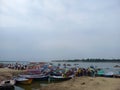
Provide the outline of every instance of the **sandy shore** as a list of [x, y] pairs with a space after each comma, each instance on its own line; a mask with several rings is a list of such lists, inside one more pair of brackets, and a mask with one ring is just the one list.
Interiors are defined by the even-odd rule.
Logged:
[[[112, 78], [96, 77], [95, 78], [89, 77], [77, 77], [73, 79], [71, 79], [71, 80], [58, 83], [52, 83], [45, 87], [41, 87], [40, 90], [120, 90], [120, 78]], [[16, 75], [25, 71], [20, 70], [16, 70], [5, 68], [0, 68], [0, 81], [2, 80], [11, 78]]]
[[25, 72], [22, 70], [16, 70], [5, 68], [0, 68], [0, 81], [3, 80], [12, 78], [14, 76], [18, 75], [20, 73]]
[[39, 90], [120, 90], [120, 78], [111, 78], [97, 77], [94, 78], [90, 77], [77, 77], [77, 78], [69, 80], [70, 81], [67, 81], [59, 83], [54, 83], [50, 84], [46, 87], [41, 87], [43, 88]]

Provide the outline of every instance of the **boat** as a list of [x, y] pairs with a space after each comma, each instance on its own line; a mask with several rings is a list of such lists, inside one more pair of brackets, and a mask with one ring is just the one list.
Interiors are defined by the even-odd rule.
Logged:
[[107, 72], [105, 72], [104, 75], [106, 77], [113, 77], [114, 73], [111, 71]]
[[114, 67], [116, 68], [120, 68], [120, 65], [115, 65]]
[[48, 76], [42, 75], [18, 75], [21, 77], [29, 79], [31, 78], [36, 81], [48, 81]]
[[32, 78], [36, 81], [48, 81], [49, 76], [41, 76], [37, 77]]
[[4, 80], [0, 82], [0, 90], [14, 90], [14, 86], [16, 82], [17, 81], [10, 79], [12, 80]]
[[16, 83], [25, 84], [31, 84], [33, 79], [29, 78], [30, 79], [22, 77], [17, 77], [16, 79], [15, 77]]
[[116, 74], [112, 77], [119, 78], [120, 78], [120, 74]]
[[49, 80], [49, 82], [54, 81], [64, 81], [68, 80], [72, 78], [71, 76], [67, 77], [59, 76], [49, 76], [48, 82]]
[[105, 73], [104, 70], [100, 69], [98, 70], [97, 71], [97, 76], [104, 76]]
[[113, 77], [118, 78], [120, 78], [120, 71], [116, 73], [113, 75]]

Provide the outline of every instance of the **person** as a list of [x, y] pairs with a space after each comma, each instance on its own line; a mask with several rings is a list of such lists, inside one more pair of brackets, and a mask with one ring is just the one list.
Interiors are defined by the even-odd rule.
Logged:
[[64, 73], [62, 73], [62, 77], [66, 78], [66, 74]]

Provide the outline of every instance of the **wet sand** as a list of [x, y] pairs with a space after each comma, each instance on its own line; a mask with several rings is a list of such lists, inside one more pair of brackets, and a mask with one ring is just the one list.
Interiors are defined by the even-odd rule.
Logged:
[[77, 77], [68, 81], [66, 81], [59, 83], [54, 83], [50, 84], [46, 87], [41, 87], [43, 88], [39, 90], [120, 90], [120, 78], [111, 78], [97, 77], [94, 78], [90, 77]]

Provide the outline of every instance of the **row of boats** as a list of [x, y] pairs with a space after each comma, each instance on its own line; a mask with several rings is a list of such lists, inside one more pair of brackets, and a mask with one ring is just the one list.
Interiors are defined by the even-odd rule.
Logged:
[[0, 83], [0, 90], [14, 90], [14, 85], [19, 84], [29, 85], [30, 84], [34, 81], [41, 81], [39, 82], [44, 81], [50, 83], [50, 82], [63, 81], [71, 79], [73, 76], [66, 77], [60, 76], [50, 76], [36, 75], [20, 75], [16, 77], [14, 77], [14, 78], [9, 80], [5, 80]]
[[30, 84], [34, 81], [44, 81], [48, 82], [57, 81], [62, 81], [71, 79], [73, 76], [72, 75], [68, 77], [58, 76], [50, 76], [36, 75], [18, 75], [20, 76], [13, 79], [17, 82], [15, 83], [24, 84]]
[[97, 74], [95, 75], [105, 77], [111, 77], [120, 78], [120, 71], [115, 72], [111, 71], [105, 71], [102, 69], [98, 70], [97, 69]]
[[[70, 75], [66, 77], [65, 77], [62, 75], [49, 75], [35, 74], [21, 74], [17, 76], [12, 78], [11, 80], [5, 80], [0, 83], [0, 88], [8, 86], [6, 87], [9, 88], [7, 87], [12, 88], [9, 86], [14, 86], [16, 84], [27, 84], [25, 85], [30, 84], [34, 81], [42, 81], [51, 82], [56, 81], [54, 82], [59, 81], [63, 81], [71, 79], [75, 77], [75, 75]], [[120, 78], [120, 72], [117, 74], [112, 73], [114, 72], [106, 72], [105, 74], [104, 70], [100, 69], [102, 70], [98, 70], [95, 76], [111, 77], [115, 77]], [[0, 89], [0, 90], [4, 90], [2, 89]]]
[[[68, 80], [74, 78], [76, 76], [96, 76], [111, 77], [115, 77], [120, 78], [120, 71], [119, 69], [117, 73], [115, 73], [111, 71], [110, 70], [106, 72], [106, 71], [102, 69], [98, 69], [93, 67], [86, 68], [74, 67], [66, 67], [60, 68], [60, 66], [58, 67], [59, 66], [50, 65], [42, 64], [42, 65], [40, 64], [38, 69], [31, 69], [27, 70], [27, 72], [20, 74], [19, 75], [14, 77], [10, 80], [5, 80], [1, 82], [0, 83], [0, 90], [7, 90], [2, 88], [13, 88], [15, 84], [23, 84], [27, 85], [28, 83], [28, 85], [35, 81], [44, 81], [49, 83], [50, 82], [55, 82]], [[14, 90], [12, 89], [6, 89], [9, 90]], [[37, 65], [34, 65], [31, 67], [35, 66]]]

